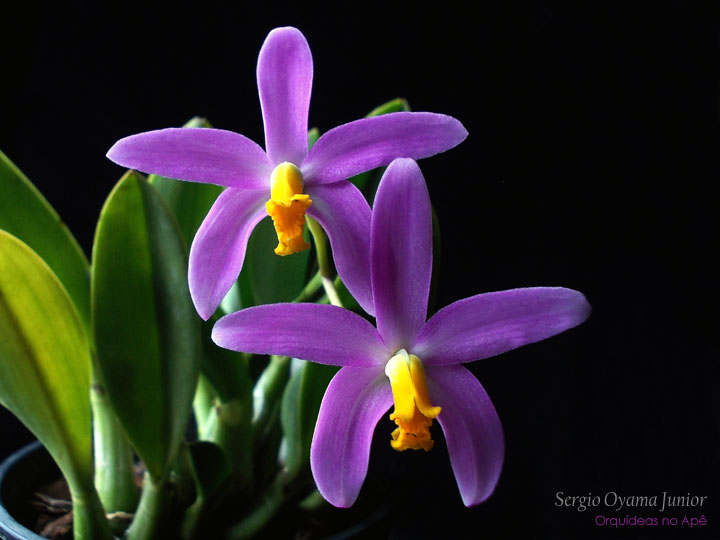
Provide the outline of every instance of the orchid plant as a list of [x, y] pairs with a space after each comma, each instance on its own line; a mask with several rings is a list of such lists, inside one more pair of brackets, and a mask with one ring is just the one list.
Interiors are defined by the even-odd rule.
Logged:
[[[155, 130], [120, 139], [107, 156], [128, 169], [109, 196], [99, 218], [90, 264], [57, 215], [27, 178], [0, 153], [0, 345], [0, 401], [32, 430], [57, 463], [71, 491], [75, 539], [246, 538], [258, 534], [275, 514], [312, 515], [326, 503], [345, 508], [354, 505], [366, 477], [374, 428], [393, 405], [390, 446], [395, 451], [433, 449], [431, 426], [436, 418], [443, 431], [462, 502], [471, 507], [491, 496], [500, 476], [505, 444], [499, 417], [482, 385], [461, 363], [482, 359], [553, 336], [583, 322], [590, 308], [582, 293], [559, 287], [540, 287], [481, 294], [450, 304], [427, 319], [434, 239], [432, 209], [425, 181], [415, 161], [451, 149], [468, 135], [459, 120], [440, 114], [410, 111], [405, 100], [394, 100], [373, 110], [368, 116], [325, 132], [307, 128], [314, 62], [302, 32], [288, 27], [270, 31], [258, 57], [257, 80], [265, 132], [265, 150], [241, 134], [213, 128], [205, 120], [194, 119], [184, 127]], [[376, 187], [373, 208], [367, 203]]]

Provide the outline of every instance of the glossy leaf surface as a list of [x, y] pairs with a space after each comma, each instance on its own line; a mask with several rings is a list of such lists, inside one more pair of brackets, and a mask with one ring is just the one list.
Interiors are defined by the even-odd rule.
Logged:
[[96, 233], [92, 267], [93, 319], [100, 370], [111, 402], [133, 446], [155, 480], [162, 477], [175, 456], [187, 423], [197, 382], [200, 355], [199, 322], [188, 292], [186, 251], [176, 223], [162, 199], [140, 174], [130, 171], [121, 180], [110, 195], [102, 211]]
[[324, 365], [298, 360], [292, 360], [296, 362], [301, 362], [301, 366], [293, 374], [285, 390], [281, 407], [281, 421], [283, 430], [285, 449], [285, 467], [288, 479], [292, 480], [303, 467], [309, 465], [310, 446], [321, 403], [329, 382], [338, 370], [335, 366]]
[[287, 256], [278, 256], [273, 251], [277, 243], [277, 236], [270, 218], [261, 221], [256, 227], [249, 240], [244, 266], [239, 279], [239, 286], [242, 308], [257, 305], [292, 301], [302, 290], [306, 282], [311, 251], [307, 250]]
[[[151, 174], [148, 178], [148, 182], [158, 191], [171, 210], [178, 222], [187, 248], [189, 248], [197, 230], [207, 214], [218, 195], [222, 192], [223, 188], [217, 185], [188, 182]], [[197, 117], [187, 122], [183, 127], [194, 128], [211, 128], [210, 124], [206, 119]]]
[[56, 461], [71, 485], [88, 486], [92, 481], [91, 417], [89, 395], [91, 363], [90, 349], [86, 333], [71, 299], [49, 266], [23, 242], [4, 231], [0, 231], [0, 403], [16, 415], [42, 442]]

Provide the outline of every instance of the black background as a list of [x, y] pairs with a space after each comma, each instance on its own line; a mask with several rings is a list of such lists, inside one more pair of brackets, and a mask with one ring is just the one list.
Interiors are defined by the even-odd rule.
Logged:
[[[716, 306], [717, 198], [712, 196], [720, 168], [720, 20], [712, 4], [680, 2], [605, 3], [509, 2], [490, 7], [459, 8], [446, 1], [424, 9], [413, 3], [373, 7], [367, 4], [250, 5], [176, 2], [173, 8], [77, 1], [31, 5], [5, 17], [0, 42], [0, 148], [33, 180], [70, 227], [88, 254], [100, 206], [122, 171], [103, 156], [115, 139], [146, 130], [181, 125], [194, 114], [207, 117], [214, 124], [262, 142], [262, 125], [255, 84], [255, 62], [264, 37], [274, 26], [295, 25], [305, 33], [314, 55], [315, 75], [309, 123], [324, 130], [362, 116], [378, 104], [402, 95], [414, 109], [447, 113], [463, 121], [471, 136], [456, 150], [421, 162], [440, 221], [443, 238], [438, 306], [481, 292], [533, 285], [560, 285], [583, 291], [595, 310], [586, 324], [560, 337], [471, 365], [491, 396], [504, 425], [507, 449], [504, 471], [494, 496], [479, 508], [462, 507], [439, 430], [436, 449], [427, 454], [393, 453], [387, 443], [391, 423], [382, 421], [376, 432], [369, 473], [360, 502], [401, 491], [401, 505], [372, 534], [397, 538], [455, 536], [473, 538], [717, 538], [720, 400]], [[659, 516], [657, 509], [578, 511], [555, 506], [557, 495], [602, 495], [611, 490], [621, 495], [690, 494], [709, 496], [704, 508], [669, 513], [678, 517], [706, 515], [710, 523], [706, 528], [599, 528], [594, 516]], [[31, 439], [3, 409], [0, 457]]]

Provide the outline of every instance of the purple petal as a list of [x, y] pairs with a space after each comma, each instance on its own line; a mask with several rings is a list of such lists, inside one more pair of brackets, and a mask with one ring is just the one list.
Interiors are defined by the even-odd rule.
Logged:
[[344, 366], [381, 366], [390, 356], [375, 328], [363, 318], [348, 310], [331, 305], [279, 303], [253, 307], [225, 316], [217, 322], [213, 329], [212, 338], [219, 346], [233, 350], [258, 354], [269, 354], [284, 355], [319, 363]]
[[478, 295], [458, 301], [438, 311], [422, 329], [412, 350], [427, 365], [442, 365], [473, 361], [496, 355], [524, 345], [545, 339], [580, 324], [589, 316], [590, 306], [581, 292], [559, 287], [538, 287], [515, 289]]
[[307, 191], [313, 202], [306, 212], [320, 223], [330, 239], [335, 265], [341, 278], [349, 291], [367, 313], [374, 315], [374, 311], [370, 277], [370, 223], [371, 213], [369, 205], [359, 190], [350, 182], [340, 182], [329, 185], [317, 185], [308, 187]]
[[468, 133], [458, 120], [445, 115], [423, 112], [399, 112], [375, 117], [357, 120], [337, 127], [322, 135], [315, 144], [301, 167], [304, 177], [308, 183], [327, 183], [342, 180], [377, 167], [389, 164], [394, 158], [405, 157], [416, 159], [425, 158], [452, 148], [464, 140]]
[[216, 200], [197, 232], [191, 247], [189, 261], [189, 284], [191, 295], [197, 311], [203, 319], [208, 320], [238, 277], [242, 267], [249, 237], [257, 223], [267, 215], [264, 204], [269, 195], [267, 190], [244, 190], [228, 188]]
[[311, 446], [311, 468], [318, 489], [325, 499], [335, 506], [343, 508], [350, 507], [356, 500], [367, 473], [370, 450], [374, 429], [380, 419], [388, 410], [393, 402], [391, 387], [381, 367], [371, 369], [351, 367], [343, 367], [331, 381], [323, 398]]
[[486, 500], [493, 492], [500, 476], [504, 455], [504, 436], [499, 418], [489, 397], [482, 386], [472, 373], [462, 366], [445, 366], [441, 367], [427, 367], [428, 386], [432, 401], [443, 408], [437, 418], [443, 430], [451, 463], [462, 499], [466, 506], [473, 506]]
[[273, 29], [268, 35], [259, 54], [257, 69], [257, 78], [264, 123], [267, 154], [275, 164], [286, 161], [299, 165], [307, 154], [307, 136], [308, 116], [313, 74], [313, 61], [307, 41], [300, 31], [292, 27]]
[[371, 228], [371, 259], [372, 285], [378, 330], [389, 348], [393, 351], [411, 346], [426, 320], [432, 265], [432, 219], [429, 195], [422, 173], [416, 163], [410, 159], [399, 159], [392, 162], [385, 172], [377, 191], [373, 208]]
[[145, 172], [187, 181], [216, 184], [224, 186], [249, 189], [265, 188], [269, 186], [272, 164], [262, 148], [244, 136], [230, 131], [206, 128], [169, 128], [137, 134], [118, 140], [107, 153], [108, 158], [119, 165]]

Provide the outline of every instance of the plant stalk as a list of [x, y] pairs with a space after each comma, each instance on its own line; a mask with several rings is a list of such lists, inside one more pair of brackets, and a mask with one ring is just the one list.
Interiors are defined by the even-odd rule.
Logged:
[[155, 540], [159, 538], [164, 538], [165, 519], [170, 509], [171, 495], [166, 478], [163, 478], [156, 482], [151, 478], [150, 474], [146, 472], [144, 477], [142, 495], [134, 518], [126, 534], [126, 540]]
[[216, 394], [211, 384], [205, 375], [201, 373], [199, 378], [197, 387], [193, 402], [193, 410], [197, 428], [198, 435], [198, 439], [203, 440], [208, 440], [207, 431], [215, 400]]
[[317, 292], [320, 288], [322, 284], [322, 275], [319, 270], [310, 280], [305, 287], [293, 301], [293, 303], [297, 303], [309, 301]]
[[93, 422], [94, 470], [94, 482], [98, 494], [106, 513], [122, 512], [133, 513], [138, 501], [138, 491], [135, 484], [132, 452], [126, 436], [115, 415], [108, 398], [107, 393], [98, 376], [99, 371], [94, 365], [93, 374], [93, 382], [90, 393]]
[[250, 393], [248, 392], [244, 395], [227, 402], [218, 402], [213, 408], [206, 424], [206, 431], [204, 439], [215, 443], [224, 450], [230, 462], [233, 474], [234, 486], [236, 490], [243, 491], [248, 488], [252, 479], [252, 433], [250, 408], [251, 404]]
[[[73, 506], [73, 534], [74, 540], [112, 540], [113, 536], [101, 502], [97, 492], [91, 482], [88, 486], [72, 485], [68, 479]], [[71, 478], [66, 475], [66, 479]]]
[[252, 421], [254, 437], [253, 438], [257, 444], [262, 437], [256, 437], [255, 432], [263, 433], [265, 428], [272, 413], [279, 401], [290, 374], [290, 359], [285, 356], [280, 356], [272, 355], [270, 362], [261, 375], [255, 386], [253, 393], [253, 417]]
[[277, 477], [258, 498], [257, 504], [254, 510], [238, 524], [228, 531], [225, 536], [225, 540], [246, 540], [256, 535], [276, 514], [280, 509], [285, 501], [283, 485], [283, 478]]
[[333, 281], [333, 270], [327, 238], [327, 236], [318, 222], [309, 216], [306, 216], [306, 222], [313, 239], [315, 245], [318, 264], [321, 277], [322, 285], [331, 304], [335, 306], [343, 307]]

